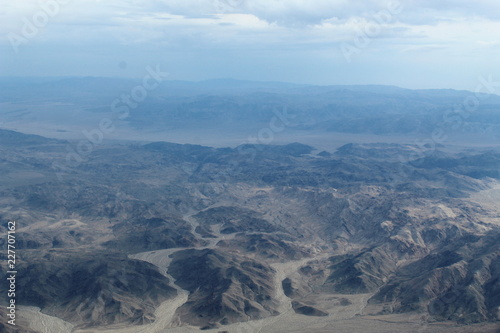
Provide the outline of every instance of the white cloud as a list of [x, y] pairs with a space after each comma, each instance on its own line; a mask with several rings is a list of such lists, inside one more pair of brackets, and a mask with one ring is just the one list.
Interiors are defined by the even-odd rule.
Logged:
[[[346, 65], [339, 50], [340, 43], [350, 43], [364, 31], [378, 31], [370, 36], [371, 42], [358, 58], [372, 65], [390, 61], [409, 61], [424, 54], [427, 62], [444, 63], [443, 51], [449, 57], [468, 55], [479, 60], [486, 57], [493, 58], [492, 51], [497, 51], [499, 43], [496, 31], [500, 31], [500, 2], [487, 0], [468, 1], [464, 0], [400, 0], [403, 10], [381, 23], [374, 15], [390, 8], [390, 0], [182, 0], [69, 0], [40, 32], [20, 49], [29, 49], [31, 54], [23, 54], [22, 59], [37, 59], [32, 63], [46, 66], [38, 55], [50, 54], [50, 50], [63, 49], [68, 58], [88, 59], [88, 66], [100, 59], [121, 59], [127, 54], [133, 54], [135, 60], [144, 62], [170, 57], [180, 62], [209, 58], [212, 66], [223, 65], [236, 60], [228, 57], [239, 57], [246, 67], [244, 72], [252, 72], [252, 62], [257, 74], [263, 63], [274, 63], [266, 66], [274, 68], [285, 67], [288, 63], [276, 59], [288, 59], [290, 66], [299, 66], [306, 60], [326, 68]], [[29, 20], [42, 9], [38, 0], [26, 0], [20, 1], [0, 0], [0, 47], [11, 59], [9, 63], [16, 64], [7, 36], [10, 32], [21, 34], [25, 18]], [[9, 70], [12, 66], [4, 66], [3, 73]], [[76, 72], [80, 66], [72, 66]], [[235, 76], [238, 66], [234, 64]], [[192, 59], [184, 55], [191, 54]]]

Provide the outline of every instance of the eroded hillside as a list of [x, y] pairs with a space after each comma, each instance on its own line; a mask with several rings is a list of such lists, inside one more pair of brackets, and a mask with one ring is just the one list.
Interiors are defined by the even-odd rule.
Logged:
[[18, 296], [19, 304], [39, 307], [44, 314], [62, 319], [84, 333], [106, 327], [121, 332], [142, 327], [146, 332], [199, 328], [230, 331], [241, 322], [260, 329], [288, 318], [314, 318], [328, 327], [337, 320], [406, 314], [416, 317], [421, 325], [442, 321], [466, 324], [499, 322], [500, 276], [500, 211], [495, 208], [500, 153], [496, 151], [448, 151], [444, 146], [432, 156], [414, 159], [416, 146], [391, 144], [347, 145], [333, 153], [320, 152], [309, 146], [298, 144], [279, 146], [246, 145], [235, 148], [216, 148], [158, 142], [144, 145], [102, 145], [80, 163], [61, 170], [54, 167], [54, 163], [65, 164], [67, 143], [5, 131], [2, 135], [13, 139], [1, 142], [0, 166], [5, 180], [0, 185], [0, 215], [3, 221], [18, 220], [17, 241], [21, 292]]

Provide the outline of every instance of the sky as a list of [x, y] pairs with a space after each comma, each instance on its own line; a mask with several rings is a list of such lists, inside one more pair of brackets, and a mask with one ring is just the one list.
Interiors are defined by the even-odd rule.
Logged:
[[477, 86], [479, 77], [500, 77], [500, 0], [403, 0], [397, 1], [369, 0], [83, 0], [0, 0], [0, 76], [60, 76], [143, 77], [148, 66], [161, 68], [170, 79], [195, 81], [218, 78], [265, 81], [278, 81], [326, 85], [335, 84], [381, 84], [412, 88], [447, 88], [473, 90]]

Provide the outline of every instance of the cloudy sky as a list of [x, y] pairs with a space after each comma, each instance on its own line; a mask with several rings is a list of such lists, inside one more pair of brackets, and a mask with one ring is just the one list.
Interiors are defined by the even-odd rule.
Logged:
[[319, 84], [388, 84], [411, 88], [449, 88], [474, 90], [480, 76], [500, 77], [500, 0], [406, 0], [394, 1], [372, 0], [67, 0], [0, 0], [0, 76], [98, 76], [143, 77], [147, 66], [159, 66], [170, 74], [170, 79], [201, 80], [213, 78], [232, 78], [249, 80], [278, 81]]

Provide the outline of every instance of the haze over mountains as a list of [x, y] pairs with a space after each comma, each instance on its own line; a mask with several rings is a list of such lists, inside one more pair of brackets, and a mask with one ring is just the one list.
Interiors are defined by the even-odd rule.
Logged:
[[[498, 138], [500, 119], [497, 111], [500, 104], [500, 96], [483, 94], [490, 92], [487, 86], [482, 87], [479, 94], [466, 91], [444, 90], [411, 90], [388, 86], [321, 86], [230, 80], [213, 80], [200, 82], [162, 81], [153, 89], [144, 90], [142, 80], [87, 78], [12, 80], [1, 80], [2, 128], [66, 139], [85, 139], [81, 131], [96, 129], [103, 118], [113, 119], [114, 129], [105, 139], [164, 141], [234, 147], [243, 143], [291, 143], [300, 138], [302, 143], [322, 145], [325, 137], [338, 142], [337, 146], [354, 141], [370, 142], [374, 140], [396, 142], [422, 140], [430, 141], [435, 130], [443, 131], [437, 138], [464, 144]], [[338, 132], [348, 139], [332, 134]], [[271, 123], [278, 116], [278, 121]]]
[[111, 110], [112, 102], [131, 92], [141, 81], [94, 78], [3, 80], [0, 115], [0, 216], [3, 221], [18, 220], [18, 303], [33, 307], [20, 311], [20, 332], [148, 332], [187, 332], [203, 330], [214, 332], [498, 332], [500, 317], [500, 131], [500, 96], [478, 94], [481, 104], [464, 109], [474, 92], [445, 90], [411, 90], [385, 86], [318, 86], [222, 80], [195, 83], [165, 81], [125, 113]]

